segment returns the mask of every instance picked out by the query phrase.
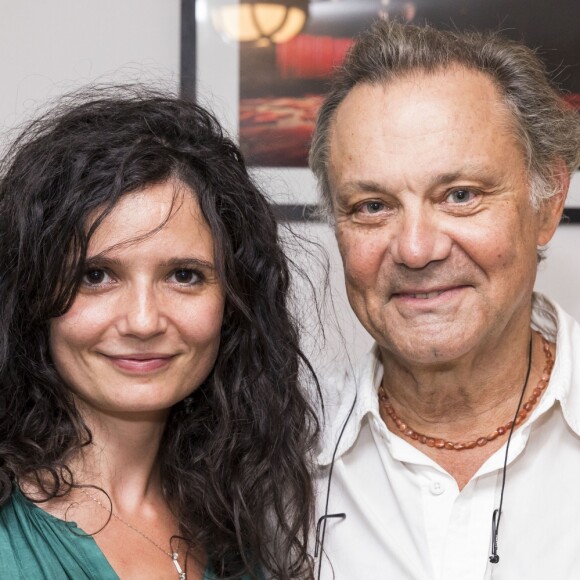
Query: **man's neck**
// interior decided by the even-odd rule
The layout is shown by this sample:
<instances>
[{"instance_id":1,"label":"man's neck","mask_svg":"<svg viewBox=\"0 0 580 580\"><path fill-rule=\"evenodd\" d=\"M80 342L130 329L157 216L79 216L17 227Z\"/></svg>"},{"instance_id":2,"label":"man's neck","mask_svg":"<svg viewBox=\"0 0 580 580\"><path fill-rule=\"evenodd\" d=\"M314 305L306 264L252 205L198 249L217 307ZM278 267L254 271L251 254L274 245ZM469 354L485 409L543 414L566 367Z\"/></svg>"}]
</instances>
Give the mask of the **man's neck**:
<instances>
[{"instance_id":1,"label":"man's neck","mask_svg":"<svg viewBox=\"0 0 580 580\"><path fill-rule=\"evenodd\" d=\"M517 341L512 341L510 348L487 349L476 356L466 357L455 364L442 365L438 368L414 368L402 363L382 352L384 375L382 384L397 415L413 430L433 438L456 442L467 442L484 437L513 419L523 389L528 367L528 357L530 334ZM457 481L461 489L485 460L505 443L506 437L499 437L483 447L459 452L448 450L434 449L407 438L413 445L428 455L448 471ZM546 358L541 337L536 333L532 333L532 357L529 377L525 387L525 398L529 397L538 384L546 365ZM382 409L382 414L388 428L397 433L397 425Z\"/></svg>"}]
</instances>

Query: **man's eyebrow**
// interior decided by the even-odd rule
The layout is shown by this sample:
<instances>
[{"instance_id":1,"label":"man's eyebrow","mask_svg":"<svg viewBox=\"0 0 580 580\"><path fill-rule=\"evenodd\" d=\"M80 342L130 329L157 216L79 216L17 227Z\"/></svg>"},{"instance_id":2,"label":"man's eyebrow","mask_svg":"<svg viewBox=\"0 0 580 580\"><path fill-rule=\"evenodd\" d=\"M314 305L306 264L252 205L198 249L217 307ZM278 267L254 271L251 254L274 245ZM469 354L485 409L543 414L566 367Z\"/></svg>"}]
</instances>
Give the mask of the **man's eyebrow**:
<instances>
[{"instance_id":1,"label":"man's eyebrow","mask_svg":"<svg viewBox=\"0 0 580 580\"><path fill-rule=\"evenodd\" d=\"M378 193L387 195L391 192L378 182L371 180L354 180L341 185L337 190L336 193L338 197L347 196L352 193L359 192Z\"/></svg>"},{"instance_id":2,"label":"man's eyebrow","mask_svg":"<svg viewBox=\"0 0 580 580\"><path fill-rule=\"evenodd\" d=\"M431 182L431 186L446 185L457 181L468 180L478 181L488 186L492 186L497 184L497 176L494 176L493 173L484 168L476 166L467 166L456 171L442 174L435 176L434 177Z\"/></svg>"},{"instance_id":3,"label":"man's eyebrow","mask_svg":"<svg viewBox=\"0 0 580 580\"><path fill-rule=\"evenodd\" d=\"M478 181L489 187L497 185L497 178L491 172L484 168L477 166L466 166L455 171L434 175L429 182L429 187L431 188L463 180ZM366 193L375 193L385 195L391 195L390 190L380 183L373 180L355 180L344 183L336 189L336 194L338 198L359 192Z\"/></svg>"},{"instance_id":4,"label":"man's eyebrow","mask_svg":"<svg viewBox=\"0 0 580 580\"><path fill-rule=\"evenodd\" d=\"M214 270L216 269L214 263L206 260L194 257L175 257L161 262L161 265L169 269L173 268L194 269L200 268ZM89 257L85 260L85 267L90 268L112 268L124 266L124 261L118 258L107 256L106 251Z\"/></svg>"}]
</instances>

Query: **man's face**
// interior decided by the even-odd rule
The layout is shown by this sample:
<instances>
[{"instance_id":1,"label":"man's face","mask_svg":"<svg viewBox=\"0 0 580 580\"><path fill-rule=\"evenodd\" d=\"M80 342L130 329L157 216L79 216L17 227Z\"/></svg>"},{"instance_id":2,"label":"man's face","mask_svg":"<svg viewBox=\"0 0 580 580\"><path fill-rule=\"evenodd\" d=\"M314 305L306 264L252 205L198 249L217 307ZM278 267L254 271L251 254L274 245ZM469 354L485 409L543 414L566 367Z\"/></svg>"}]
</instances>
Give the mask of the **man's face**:
<instances>
[{"instance_id":1,"label":"man's face","mask_svg":"<svg viewBox=\"0 0 580 580\"><path fill-rule=\"evenodd\" d=\"M529 327L531 298L537 267L537 246L547 244L557 226L561 205L561 196L535 210L529 200L530 185L525 159L516 141L508 112L491 80L481 73L458 68L431 75L418 74L380 86L360 85L353 89L337 110L330 137L329 173L336 223L336 233L344 265L348 296L355 313L383 350L402 361L423 365L450 362Z\"/></svg>"}]
</instances>

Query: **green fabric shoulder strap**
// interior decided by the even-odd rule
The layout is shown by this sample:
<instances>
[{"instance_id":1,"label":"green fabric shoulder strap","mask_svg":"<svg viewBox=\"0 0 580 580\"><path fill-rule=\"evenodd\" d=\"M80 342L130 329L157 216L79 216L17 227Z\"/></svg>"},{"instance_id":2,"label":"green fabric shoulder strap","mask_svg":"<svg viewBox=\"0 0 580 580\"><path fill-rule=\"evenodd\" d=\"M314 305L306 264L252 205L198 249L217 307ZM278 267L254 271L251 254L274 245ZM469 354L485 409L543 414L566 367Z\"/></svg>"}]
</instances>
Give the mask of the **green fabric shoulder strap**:
<instances>
[{"instance_id":1,"label":"green fabric shoulder strap","mask_svg":"<svg viewBox=\"0 0 580 580\"><path fill-rule=\"evenodd\" d=\"M14 580L120 580L117 575L92 537L84 532L73 522L66 522L52 516L25 498L17 488L6 504L0 508L0 578ZM219 580L208 568L202 580Z\"/></svg>"},{"instance_id":2,"label":"green fabric shoulder strap","mask_svg":"<svg viewBox=\"0 0 580 580\"><path fill-rule=\"evenodd\" d=\"M15 580L41 579L46 580L120 580L108 562L92 537L86 534L72 522L65 522L50 515L23 497L17 489L6 504L0 508L0 577Z\"/></svg>"}]
</instances>

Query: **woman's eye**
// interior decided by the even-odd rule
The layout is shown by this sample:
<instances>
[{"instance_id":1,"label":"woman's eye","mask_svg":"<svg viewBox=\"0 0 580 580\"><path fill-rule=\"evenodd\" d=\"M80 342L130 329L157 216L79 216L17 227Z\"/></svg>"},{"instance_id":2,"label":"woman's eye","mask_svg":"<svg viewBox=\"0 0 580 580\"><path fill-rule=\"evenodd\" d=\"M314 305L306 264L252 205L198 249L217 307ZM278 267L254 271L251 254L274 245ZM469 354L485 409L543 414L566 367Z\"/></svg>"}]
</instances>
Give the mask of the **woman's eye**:
<instances>
[{"instance_id":1,"label":"woman's eye","mask_svg":"<svg viewBox=\"0 0 580 580\"><path fill-rule=\"evenodd\" d=\"M460 189L462 188L454 190L447 195L446 201L456 204L464 204L473 200L475 194L472 190L468 189Z\"/></svg>"},{"instance_id":2,"label":"woman's eye","mask_svg":"<svg viewBox=\"0 0 580 580\"><path fill-rule=\"evenodd\" d=\"M83 276L82 282L86 285L91 286L96 286L104 284L108 282L110 277L104 270L100 269L91 269L87 270Z\"/></svg>"},{"instance_id":3,"label":"woman's eye","mask_svg":"<svg viewBox=\"0 0 580 580\"><path fill-rule=\"evenodd\" d=\"M179 284L192 285L196 284L202 281L202 275L198 271L190 269L179 269L174 271L171 277L173 280Z\"/></svg>"}]
</instances>

